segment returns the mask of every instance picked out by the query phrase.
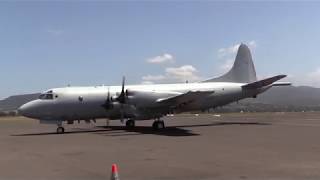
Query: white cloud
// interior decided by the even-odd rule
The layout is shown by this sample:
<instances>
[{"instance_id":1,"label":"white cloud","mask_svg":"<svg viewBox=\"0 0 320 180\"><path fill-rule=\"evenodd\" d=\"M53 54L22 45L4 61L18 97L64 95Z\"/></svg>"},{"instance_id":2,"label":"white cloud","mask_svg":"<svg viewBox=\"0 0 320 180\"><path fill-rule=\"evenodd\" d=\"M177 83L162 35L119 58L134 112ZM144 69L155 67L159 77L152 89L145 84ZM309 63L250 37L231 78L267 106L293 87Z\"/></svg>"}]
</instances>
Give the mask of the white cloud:
<instances>
[{"instance_id":1,"label":"white cloud","mask_svg":"<svg viewBox=\"0 0 320 180\"><path fill-rule=\"evenodd\" d=\"M256 41L252 40L253 41L249 41L248 44L249 48L254 49L258 46L257 45Z\"/></svg>"},{"instance_id":2,"label":"white cloud","mask_svg":"<svg viewBox=\"0 0 320 180\"><path fill-rule=\"evenodd\" d=\"M157 56L147 59L147 62L153 64L157 64L170 63L174 63L174 59L173 55L166 53L165 54Z\"/></svg>"},{"instance_id":3,"label":"white cloud","mask_svg":"<svg viewBox=\"0 0 320 180\"><path fill-rule=\"evenodd\" d=\"M57 36L58 36L64 33L64 31L59 29L49 29L48 28L47 33Z\"/></svg>"},{"instance_id":4,"label":"white cloud","mask_svg":"<svg viewBox=\"0 0 320 180\"><path fill-rule=\"evenodd\" d=\"M232 68L234 61L233 59L227 59L223 62L224 63L219 66L219 70L222 72L227 72L228 71Z\"/></svg>"},{"instance_id":5,"label":"white cloud","mask_svg":"<svg viewBox=\"0 0 320 180\"><path fill-rule=\"evenodd\" d=\"M218 49L218 57L221 58L228 56L234 56L236 54L241 43L237 43L239 44L235 44L225 48L222 48ZM251 50L256 48L257 46L257 44L255 40L252 40L246 43Z\"/></svg>"},{"instance_id":6,"label":"white cloud","mask_svg":"<svg viewBox=\"0 0 320 180\"><path fill-rule=\"evenodd\" d=\"M292 86L309 86L316 87L320 88L320 67L318 68L315 69L315 70L308 73L302 74L296 74L294 75L290 74L284 79L281 81L290 82L294 85Z\"/></svg>"},{"instance_id":7,"label":"white cloud","mask_svg":"<svg viewBox=\"0 0 320 180\"><path fill-rule=\"evenodd\" d=\"M219 58L224 57L230 55L232 55L236 53L240 45L241 44L237 44L226 48L220 48L218 51L218 57L221 57Z\"/></svg>"},{"instance_id":8,"label":"white cloud","mask_svg":"<svg viewBox=\"0 0 320 180\"><path fill-rule=\"evenodd\" d=\"M320 67L318 68L314 71L307 74L307 76L311 78L320 79Z\"/></svg>"},{"instance_id":9,"label":"white cloud","mask_svg":"<svg viewBox=\"0 0 320 180\"><path fill-rule=\"evenodd\" d=\"M175 79L179 81L187 81L185 80L191 81L195 81L201 79L195 74L197 73L197 69L191 65L186 65L179 67L175 68L171 67L170 68L166 68L166 75L171 78Z\"/></svg>"},{"instance_id":10,"label":"white cloud","mask_svg":"<svg viewBox=\"0 0 320 180\"><path fill-rule=\"evenodd\" d=\"M142 79L143 80L142 83L144 84L163 83L184 82L186 81L191 82L198 81L202 79L201 77L197 75L198 70L194 67L191 65L182 65L184 66L176 67L169 67L165 69L165 75L151 75L143 76Z\"/></svg>"},{"instance_id":11,"label":"white cloud","mask_svg":"<svg viewBox=\"0 0 320 180\"><path fill-rule=\"evenodd\" d=\"M143 76L142 79L144 81L158 81L162 80L166 78L164 75L146 75L148 76Z\"/></svg>"},{"instance_id":12,"label":"white cloud","mask_svg":"<svg viewBox=\"0 0 320 180\"><path fill-rule=\"evenodd\" d=\"M147 85L154 84L154 82L150 81L142 81L141 85L142 84Z\"/></svg>"},{"instance_id":13,"label":"white cloud","mask_svg":"<svg viewBox=\"0 0 320 180\"><path fill-rule=\"evenodd\" d=\"M299 85L304 85L316 87L320 87L320 67L311 72L306 74L305 76L295 76L290 79L292 79Z\"/></svg>"},{"instance_id":14,"label":"white cloud","mask_svg":"<svg viewBox=\"0 0 320 180\"><path fill-rule=\"evenodd\" d=\"M218 49L217 54L219 59L221 59L221 62L217 69L218 72L220 73L224 73L230 70L233 65L235 58L236 54L241 43L238 43L225 48L222 48ZM257 45L256 41L252 40L247 42L246 43L251 50L255 49L257 46Z\"/></svg>"}]
</instances>

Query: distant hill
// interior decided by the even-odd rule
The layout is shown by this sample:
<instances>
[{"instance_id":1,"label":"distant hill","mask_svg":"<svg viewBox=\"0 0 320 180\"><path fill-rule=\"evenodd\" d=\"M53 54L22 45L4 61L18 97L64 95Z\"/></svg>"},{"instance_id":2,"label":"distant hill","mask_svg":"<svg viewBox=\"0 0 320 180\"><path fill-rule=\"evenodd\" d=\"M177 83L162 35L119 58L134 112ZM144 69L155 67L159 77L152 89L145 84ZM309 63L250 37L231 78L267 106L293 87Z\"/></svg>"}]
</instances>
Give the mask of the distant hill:
<instances>
[{"instance_id":1,"label":"distant hill","mask_svg":"<svg viewBox=\"0 0 320 180\"><path fill-rule=\"evenodd\" d=\"M316 88L304 86L297 87L291 86L287 86L289 87L274 87L269 90L266 92L258 96L256 99L252 100L251 99L247 102L265 103L263 104L285 105L304 106L320 106L320 88Z\"/></svg>"},{"instance_id":2,"label":"distant hill","mask_svg":"<svg viewBox=\"0 0 320 180\"><path fill-rule=\"evenodd\" d=\"M239 103L233 103L229 105L219 108L218 108L213 111L220 112L237 112L241 111L260 112L265 112L288 111L320 111L320 88L317 88L305 86L301 86L297 87L293 86L289 86L287 87L274 87L270 89L264 93L257 96L257 98L252 98L239 101Z\"/></svg>"},{"instance_id":3,"label":"distant hill","mask_svg":"<svg viewBox=\"0 0 320 180\"><path fill-rule=\"evenodd\" d=\"M287 87L274 87L254 99L253 98L242 100L238 103L234 103L230 105L225 106L221 108L218 108L214 111L225 111L229 112L242 111L320 111L320 88L316 88L304 86L296 87L291 86ZM38 98L39 93L34 94L30 94L13 96L0 101L0 111L11 111L15 110L23 104L30 101Z\"/></svg>"},{"instance_id":4,"label":"distant hill","mask_svg":"<svg viewBox=\"0 0 320 180\"><path fill-rule=\"evenodd\" d=\"M22 105L32 100L37 99L40 94L38 93L34 94L29 94L21 95L11 96L3 100L0 100L0 111L12 111L16 110Z\"/></svg>"}]
</instances>

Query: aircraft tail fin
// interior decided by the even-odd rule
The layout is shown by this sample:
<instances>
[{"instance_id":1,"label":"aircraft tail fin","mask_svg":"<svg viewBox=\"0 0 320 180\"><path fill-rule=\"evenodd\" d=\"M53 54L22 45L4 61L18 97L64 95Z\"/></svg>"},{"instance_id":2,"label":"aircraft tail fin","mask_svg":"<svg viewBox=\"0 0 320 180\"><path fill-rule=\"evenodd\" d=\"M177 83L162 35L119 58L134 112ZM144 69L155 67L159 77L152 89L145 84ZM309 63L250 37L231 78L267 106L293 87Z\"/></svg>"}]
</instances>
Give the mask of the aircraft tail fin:
<instances>
[{"instance_id":1,"label":"aircraft tail fin","mask_svg":"<svg viewBox=\"0 0 320 180\"><path fill-rule=\"evenodd\" d=\"M219 77L213 78L203 81L204 82L230 82L245 83L249 83L257 81L256 73L255 69L250 50L245 44L241 44L239 47L234 64L230 71L223 75Z\"/></svg>"}]
</instances>

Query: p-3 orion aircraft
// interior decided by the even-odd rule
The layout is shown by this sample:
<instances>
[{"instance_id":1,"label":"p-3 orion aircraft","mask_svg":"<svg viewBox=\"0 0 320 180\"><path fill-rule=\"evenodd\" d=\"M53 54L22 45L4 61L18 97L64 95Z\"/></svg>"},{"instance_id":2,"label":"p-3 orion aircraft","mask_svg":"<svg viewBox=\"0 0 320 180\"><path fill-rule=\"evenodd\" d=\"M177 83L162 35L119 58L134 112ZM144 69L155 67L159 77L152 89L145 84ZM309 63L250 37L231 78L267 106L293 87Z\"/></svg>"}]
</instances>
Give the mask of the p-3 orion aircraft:
<instances>
[{"instance_id":1,"label":"p-3 orion aircraft","mask_svg":"<svg viewBox=\"0 0 320 180\"><path fill-rule=\"evenodd\" d=\"M123 77L122 86L103 86L81 87L72 87L56 88L48 90L41 94L37 100L34 100L23 105L18 110L21 115L31 118L39 119L41 123L58 124L57 133L65 133L63 123L73 124L74 121L84 120L88 122L103 118L111 120L120 120L125 123L127 128L131 128L135 126L135 121L142 120L154 120L153 127L157 131L165 128L164 122L161 118L167 114L209 109L224 105L247 98L253 98L274 86L280 86L291 85L287 82L279 83L275 82L287 76L285 75L279 75L261 80L257 80L256 73L249 48L244 44L240 44L234 64L230 71L219 77L209 79L201 82L191 83L167 84L137 85L125 85L125 79Z\"/></svg>"}]
</instances>

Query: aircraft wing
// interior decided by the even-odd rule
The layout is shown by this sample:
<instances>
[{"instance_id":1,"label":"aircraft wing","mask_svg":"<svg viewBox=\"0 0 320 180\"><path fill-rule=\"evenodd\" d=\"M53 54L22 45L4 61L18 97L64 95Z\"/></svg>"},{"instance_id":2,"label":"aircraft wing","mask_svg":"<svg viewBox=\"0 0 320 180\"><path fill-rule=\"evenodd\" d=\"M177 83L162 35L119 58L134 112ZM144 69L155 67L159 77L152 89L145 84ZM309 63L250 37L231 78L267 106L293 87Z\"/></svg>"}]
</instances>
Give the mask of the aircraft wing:
<instances>
[{"instance_id":1,"label":"aircraft wing","mask_svg":"<svg viewBox=\"0 0 320 180\"><path fill-rule=\"evenodd\" d=\"M213 91L189 91L189 92L182 94L166 98L159 99L158 98L157 103L162 104L167 104L171 105L171 107L175 108L183 106L191 103L197 100L198 99L204 98L209 95L215 92Z\"/></svg>"},{"instance_id":2,"label":"aircraft wing","mask_svg":"<svg viewBox=\"0 0 320 180\"><path fill-rule=\"evenodd\" d=\"M247 84L243 86L241 86L245 89L256 89L271 85L277 86L284 85L289 85L292 83L274 83L277 81L286 77L286 75L280 75L276 76L265 79L251 83Z\"/></svg>"}]
</instances>

